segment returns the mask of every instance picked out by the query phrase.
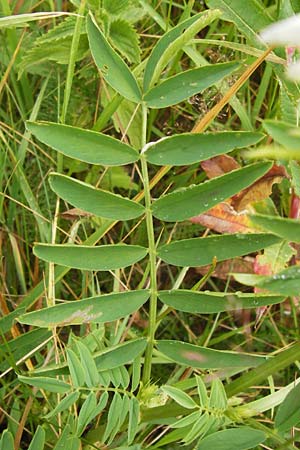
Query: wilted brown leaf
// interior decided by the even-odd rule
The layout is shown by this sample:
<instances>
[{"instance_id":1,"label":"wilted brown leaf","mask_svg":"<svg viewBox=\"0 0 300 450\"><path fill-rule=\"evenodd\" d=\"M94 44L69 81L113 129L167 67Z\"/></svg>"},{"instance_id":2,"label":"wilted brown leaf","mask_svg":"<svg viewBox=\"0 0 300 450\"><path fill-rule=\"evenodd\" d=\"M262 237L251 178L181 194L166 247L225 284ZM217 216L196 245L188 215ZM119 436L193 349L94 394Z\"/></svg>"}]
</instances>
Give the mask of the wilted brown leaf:
<instances>
[{"instance_id":1,"label":"wilted brown leaf","mask_svg":"<svg viewBox=\"0 0 300 450\"><path fill-rule=\"evenodd\" d=\"M200 163L202 168L206 173L208 178L212 178L223 175L237 169L241 167L234 158L230 156L226 155L220 155L215 157L214 157L204 161Z\"/></svg>"},{"instance_id":2,"label":"wilted brown leaf","mask_svg":"<svg viewBox=\"0 0 300 450\"><path fill-rule=\"evenodd\" d=\"M90 217L93 215L78 208L73 208L68 210L67 210L60 214L60 216L67 220L76 220L81 217Z\"/></svg>"},{"instance_id":3,"label":"wilted brown leaf","mask_svg":"<svg viewBox=\"0 0 300 450\"><path fill-rule=\"evenodd\" d=\"M229 273L253 273L253 263L254 259L251 257L247 257L241 258L242 257L231 259L221 262L217 264L215 269L211 276L219 279L226 280L228 279ZM201 266L203 267L198 267L194 270L199 274L204 275L210 270L211 266Z\"/></svg>"},{"instance_id":4,"label":"wilted brown leaf","mask_svg":"<svg viewBox=\"0 0 300 450\"><path fill-rule=\"evenodd\" d=\"M194 217L189 220L194 223L198 223L208 228L220 233L252 233L256 231L253 227L250 227L250 221L246 213L239 212L235 211L233 207L227 202L222 202L203 214Z\"/></svg>"},{"instance_id":5,"label":"wilted brown leaf","mask_svg":"<svg viewBox=\"0 0 300 450\"><path fill-rule=\"evenodd\" d=\"M262 201L270 196L272 192L272 188L273 184L281 182L283 178L288 177L286 170L283 166L274 165L265 175L250 186L242 191L238 194L232 197L232 205L236 211L241 211L245 209L250 203Z\"/></svg>"}]
</instances>

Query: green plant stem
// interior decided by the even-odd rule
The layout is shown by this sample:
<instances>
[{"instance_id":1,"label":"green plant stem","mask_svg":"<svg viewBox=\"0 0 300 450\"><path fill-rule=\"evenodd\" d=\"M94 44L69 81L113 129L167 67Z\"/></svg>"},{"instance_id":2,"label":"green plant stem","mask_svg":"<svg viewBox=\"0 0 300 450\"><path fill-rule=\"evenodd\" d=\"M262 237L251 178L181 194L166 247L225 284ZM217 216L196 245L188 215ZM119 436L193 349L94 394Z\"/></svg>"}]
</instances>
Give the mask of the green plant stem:
<instances>
[{"instance_id":1,"label":"green plant stem","mask_svg":"<svg viewBox=\"0 0 300 450\"><path fill-rule=\"evenodd\" d=\"M150 186L147 163L145 156L142 149L141 157L140 155L145 199L145 206L146 214L145 212L148 239L150 270L150 302L149 319L148 342L145 354L145 358L143 374L143 382L145 386L150 380L153 349L155 336L157 312L157 288L156 265L156 249L154 233L153 220L151 209L151 201ZM142 114L143 118L142 125L142 143L144 148L146 144L147 120L147 107L143 103L142 108Z\"/></svg>"}]
</instances>

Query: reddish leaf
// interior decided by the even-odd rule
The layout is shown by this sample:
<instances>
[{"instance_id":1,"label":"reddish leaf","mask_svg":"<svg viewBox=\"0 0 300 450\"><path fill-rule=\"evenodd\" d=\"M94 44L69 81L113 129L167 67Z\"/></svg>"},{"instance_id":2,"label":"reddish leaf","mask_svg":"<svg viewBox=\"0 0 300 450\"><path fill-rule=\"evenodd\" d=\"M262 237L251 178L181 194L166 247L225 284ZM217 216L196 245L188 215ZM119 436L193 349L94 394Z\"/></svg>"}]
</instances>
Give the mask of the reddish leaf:
<instances>
[{"instance_id":1,"label":"reddish leaf","mask_svg":"<svg viewBox=\"0 0 300 450\"><path fill-rule=\"evenodd\" d=\"M206 173L208 178L212 178L220 176L237 169L241 167L236 161L235 159L230 156L226 155L221 155L209 159L205 161L201 162L201 167Z\"/></svg>"},{"instance_id":2,"label":"reddish leaf","mask_svg":"<svg viewBox=\"0 0 300 450\"><path fill-rule=\"evenodd\" d=\"M222 202L215 206L205 213L195 217L191 218L190 221L194 223L198 223L208 228L220 233L252 233L256 231L253 227L250 227L250 222L248 217L246 213L242 213L236 212L230 204L226 202Z\"/></svg>"}]
</instances>

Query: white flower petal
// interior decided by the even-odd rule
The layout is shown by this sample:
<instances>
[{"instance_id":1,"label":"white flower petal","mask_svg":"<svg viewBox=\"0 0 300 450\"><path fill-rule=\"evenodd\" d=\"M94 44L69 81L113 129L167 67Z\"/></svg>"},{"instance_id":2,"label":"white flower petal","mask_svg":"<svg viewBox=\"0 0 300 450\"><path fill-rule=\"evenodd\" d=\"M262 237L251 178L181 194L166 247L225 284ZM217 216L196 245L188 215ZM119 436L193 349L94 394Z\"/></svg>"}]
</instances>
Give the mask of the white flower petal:
<instances>
[{"instance_id":1,"label":"white flower petal","mask_svg":"<svg viewBox=\"0 0 300 450\"><path fill-rule=\"evenodd\" d=\"M288 18L274 23L270 25L261 31L260 36L262 40L266 43L273 45L290 46L296 46L300 45L300 14L298 14Z\"/></svg>"},{"instance_id":2,"label":"white flower petal","mask_svg":"<svg viewBox=\"0 0 300 450\"><path fill-rule=\"evenodd\" d=\"M293 63L287 66L287 76L290 80L295 81L295 82L300 81L300 61Z\"/></svg>"}]
</instances>

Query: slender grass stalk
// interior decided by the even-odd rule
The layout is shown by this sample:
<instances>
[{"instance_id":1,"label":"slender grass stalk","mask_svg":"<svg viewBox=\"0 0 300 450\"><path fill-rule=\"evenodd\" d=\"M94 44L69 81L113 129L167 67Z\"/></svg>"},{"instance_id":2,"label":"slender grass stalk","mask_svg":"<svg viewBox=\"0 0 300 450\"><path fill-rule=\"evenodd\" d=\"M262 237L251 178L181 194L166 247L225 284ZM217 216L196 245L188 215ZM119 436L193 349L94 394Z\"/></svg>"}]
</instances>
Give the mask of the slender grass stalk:
<instances>
[{"instance_id":1,"label":"slender grass stalk","mask_svg":"<svg viewBox=\"0 0 300 450\"><path fill-rule=\"evenodd\" d=\"M149 384L151 373L151 366L156 326L157 312L157 285L156 262L156 249L154 233L153 220L151 209L151 199L150 186L147 163L145 156L142 149L141 158L141 165L144 188L146 215L146 221L148 240L150 268L150 301L149 320L148 343L146 350L143 377L143 382L145 386L148 382ZM147 109L146 105L142 104L142 143L144 148L146 144L147 122Z\"/></svg>"}]
</instances>

